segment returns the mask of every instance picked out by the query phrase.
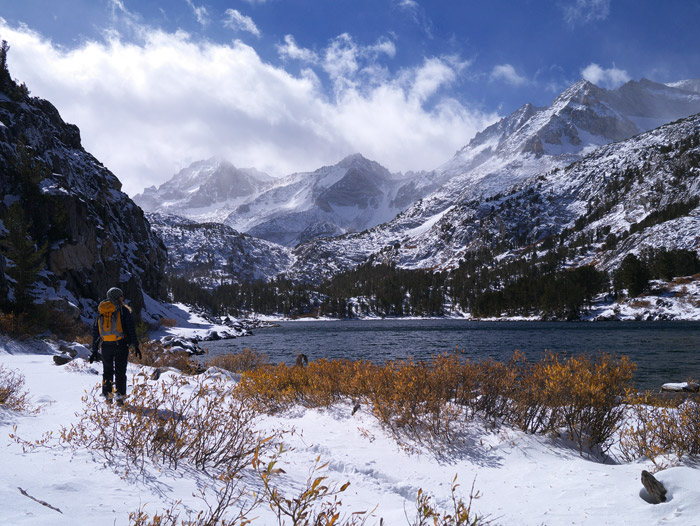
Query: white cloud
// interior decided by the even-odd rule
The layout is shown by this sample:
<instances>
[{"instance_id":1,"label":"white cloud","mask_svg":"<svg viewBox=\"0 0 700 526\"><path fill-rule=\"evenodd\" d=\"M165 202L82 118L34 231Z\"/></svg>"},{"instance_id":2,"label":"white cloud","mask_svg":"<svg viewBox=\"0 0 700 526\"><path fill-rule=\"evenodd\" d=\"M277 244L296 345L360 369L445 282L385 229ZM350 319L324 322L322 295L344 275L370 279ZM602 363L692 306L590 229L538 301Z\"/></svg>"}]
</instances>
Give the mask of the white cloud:
<instances>
[{"instance_id":1,"label":"white cloud","mask_svg":"<svg viewBox=\"0 0 700 526\"><path fill-rule=\"evenodd\" d=\"M415 0L394 0L393 6L394 5L405 14L417 25L424 31L429 38L433 38L432 31L432 22L427 17L421 5Z\"/></svg>"},{"instance_id":2,"label":"white cloud","mask_svg":"<svg viewBox=\"0 0 700 526\"><path fill-rule=\"evenodd\" d=\"M303 62L314 63L318 63L318 57L316 53L311 50L304 48L300 48L292 35L286 35L284 38L285 42L284 45L277 45L278 52L281 58L286 58L295 60L299 60Z\"/></svg>"},{"instance_id":3,"label":"white cloud","mask_svg":"<svg viewBox=\"0 0 700 526\"><path fill-rule=\"evenodd\" d=\"M419 102L423 102L436 93L441 87L450 83L456 78L456 71L441 59L433 58L425 61L424 65L415 69L410 75L413 79L409 94Z\"/></svg>"},{"instance_id":4,"label":"white cloud","mask_svg":"<svg viewBox=\"0 0 700 526\"><path fill-rule=\"evenodd\" d=\"M125 14L129 14L129 12L126 8L122 0L109 0L109 4L111 8L113 16L118 11Z\"/></svg>"},{"instance_id":5,"label":"white cloud","mask_svg":"<svg viewBox=\"0 0 700 526\"><path fill-rule=\"evenodd\" d=\"M579 23L586 23L598 20L605 20L609 16L610 8L610 0L567 0L561 5L564 15L564 19L568 24L573 25Z\"/></svg>"},{"instance_id":6,"label":"white cloud","mask_svg":"<svg viewBox=\"0 0 700 526\"><path fill-rule=\"evenodd\" d=\"M252 5L259 4L263 4L267 2L269 0L242 0Z\"/></svg>"},{"instance_id":7,"label":"white cloud","mask_svg":"<svg viewBox=\"0 0 700 526\"><path fill-rule=\"evenodd\" d=\"M192 0L185 0L186 2L192 10L197 20L200 25L204 26L208 25L209 21L207 8L203 6L195 6Z\"/></svg>"},{"instance_id":8,"label":"white cloud","mask_svg":"<svg viewBox=\"0 0 700 526\"><path fill-rule=\"evenodd\" d=\"M335 38L328 47L325 52L323 67L332 79L349 79L359 70L358 55L360 54L360 50L349 34L345 33Z\"/></svg>"},{"instance_id":9,"label":"white cloud","mask_svg":"<svg viewBox=\"0 0 700 526\"><path fill-rule=\"evenodd\" d=\"M242 14L237 10L233 9L227 9L225 12L226 17L223 25L237 31L246 31L260 38L261 33L254 22L251 17L246 16Z\"/></svg>"},{"instance_id":10,"label":"white cloud","mask_svg":"<svg viewBox=\"0 0 700 526\"><path fill-rule=\"evenodd\" d=\"M384 57L393 58L396 53L395 44L389 38L383 37L377 40L376 44L365 46L358 45L349 34L344 33L332 40L326 49L323 57L322 66L333 82L337 93L348 88L372 87L386 81L388 74L386 70L378 61Z\"/></svg>"},{"instance_id":11,"label":"white cloud","mask_svg":"<svg viewBox=\"0 0 700 526\"><path fill-rule=\"evenodd\" d=\"M597 64L591 63L581 71L582 77L587 80L601 87L612 89L616 88L632 79L625 70L617 69L613 64L613 67L606 69L602 68Z\"/></svg>"},{"instance_id":12,"label":"white cloud","mask_svg":"<svg viewBox=\"0 0 700 526\"><path fill-rule=\"evenodd\" d=\"M393 41L387 38L380 38L375 45L367 47L368 51L373 52L379 54L383 54L391 58L394 58L396 54L396 47Z\"/></svg>"},{"instance_id":13,"label":"white cloud","mask_svg":"<svg viewBox=\"0 0 700 526\"><path fill-rule=\"evenodd\" d=\"M490 79L493 81L502 81L515 86L519 86L527 83L527 79L524 77L517 74L514 67L510 64L504 64L502 65L498 65L494 67L490 75Z\"/></svg>"},{"instance_id":14,"label":"white cloud","mask_svg":"<svg viewBox=\"0 0 700 526\"><path fill-rule=\"evenodd\" d=\"M129 24L137 24L140 20L140 16L136 13L129 11L124 4L122 0L108 0L108 4L111 11L111 15L113 20L121 20Z\"/></svg>"},{"instance_id":15,"label":"white cloud","mask_svg":"<svg viewBox=\"0 0 700 526\"><path fill-rule=\"evenodd\" d=\"M147 186L161 184L190 162L218 155L241 167L256 167L275 176L309 170L336 162L349 153L360 152L394 171L432 169L446 161L475 134L498 116L482 113L441 94L441 90L455 81L464 65L453 58L428 58L419 66L391 74L376 61L377 54L343 36L330 44L331 51L320 59L333 74L336 90L330 98L317 73L307 67L297 76L263 61L253 48L238 41L223 46L208 40L198 41L183 31L172 33L143 28L139 41L132 42L112 31L105 41L82 42L72 49L56 45L26 27L13 28L0 18L0 33L12 45L8 63L13 77L27 83L33 95L48 99L58 108L65 120L79 125L84 147L115 173L131 196Z\"/></svg>"},{"instance_id":16,"label":"white cloud","mask_svg":"<svg viewBox=\"0 0 700 526\"><path fill-rule=\"evenodd\" d=\"M419 8L419 5L417 1L413 0L398 0L397 5L402 8L411 10Z\"/></svg>"}]
</instances>

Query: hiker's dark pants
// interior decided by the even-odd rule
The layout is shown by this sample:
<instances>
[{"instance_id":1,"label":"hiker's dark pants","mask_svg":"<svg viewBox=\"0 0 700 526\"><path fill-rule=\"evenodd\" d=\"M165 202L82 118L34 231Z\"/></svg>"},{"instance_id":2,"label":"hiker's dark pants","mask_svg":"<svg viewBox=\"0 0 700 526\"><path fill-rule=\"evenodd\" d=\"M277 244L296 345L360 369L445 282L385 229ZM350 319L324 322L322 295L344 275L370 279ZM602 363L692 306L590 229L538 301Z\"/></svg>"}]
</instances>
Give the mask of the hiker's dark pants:
<instances>
[{"instance_id":1,"label":"hiker's dark pants","mask_svg":"<svg viewBox=\"0 0 700 526\"><path fill-rule=\"evenodd\" d=\"M102 392L104 396L111 396L113 385L113 381L116 385L116 393L122 397L126 395L127 387L126 373L128 360L128 347L125 340L121 340L117 342L102 342L103 379Z\"/></svg>"}]
</instances>

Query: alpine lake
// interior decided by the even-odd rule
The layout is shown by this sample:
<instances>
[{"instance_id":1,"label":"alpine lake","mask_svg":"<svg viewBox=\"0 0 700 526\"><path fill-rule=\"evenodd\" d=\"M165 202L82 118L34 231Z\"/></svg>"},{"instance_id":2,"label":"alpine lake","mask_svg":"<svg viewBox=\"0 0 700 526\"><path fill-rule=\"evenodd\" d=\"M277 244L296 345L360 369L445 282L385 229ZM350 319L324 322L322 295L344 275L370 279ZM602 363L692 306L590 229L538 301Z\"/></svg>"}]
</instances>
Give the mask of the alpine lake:
<instances>
[{"instance_id":1,"label":"alpine lake","mask_svg":"<svg viewBox=\"0 0 700 526\"><path fill-rule=\"evenodd\" d=\"M409 358L425 360L442 353L459 352L465 359L476 360L491 358L505 362L519 349L529 360L538 360L547 350L563 356L606 353L628 356L636 365L635 384L638 389L658 390L663 383L700 379L700 322L665 321L643 322L580 322L472 321L453 319L378 319L374 320L307 321L280 322L277 326L256 329L253 335L234 339L202 342L200 346L208 351L208 356L240 352L243 348L251 348L267 355L272 363L283 362L292 365L300 352L310 359L363 359L381 363Z\"/></svg>"}]
</instances>

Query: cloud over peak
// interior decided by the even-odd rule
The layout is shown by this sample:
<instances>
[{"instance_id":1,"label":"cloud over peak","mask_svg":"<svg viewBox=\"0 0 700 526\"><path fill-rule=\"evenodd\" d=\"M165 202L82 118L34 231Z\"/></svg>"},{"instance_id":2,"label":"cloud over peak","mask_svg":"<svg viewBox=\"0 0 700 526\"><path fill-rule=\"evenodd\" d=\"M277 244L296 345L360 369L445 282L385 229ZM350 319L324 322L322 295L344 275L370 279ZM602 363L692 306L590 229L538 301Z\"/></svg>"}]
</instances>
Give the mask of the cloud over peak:
<instances>
[{"instance_id":1,"label":"cloud over peak","mask_svg":"<svg viewBox=\"0 0 700 526\"><path fill-rule=\"evenodd\" d=\"M290 35L278 49L290 58L306 59L308 66L296 75L263 60L254 48L238 40L224 45L198 38L184 31L168 32L143 26L136 42L113 30L103 41L86 41L69 50L24 27L12 27L0 18L0 32L12 45L10 64L13 76L28 84L34 95L51 100L66 121L79 125L85 147L117 175L130 195L149 185L160 184L190 162L219 155L239 166L252 166L276 176L316 169L358 151L395 171L431 169L443 163L475 133L498 118L496 114L486 114L445 95L441 90L453 83L468 64L454 57L426 58L422 64L392 73L383 62L391 60L396 51L395 44L386 38L361 46L348 33L337 36L319 55L299 47ZM329 95L320 74L331 81L333 97Z\"/></svg>"},{"instance_id":2,"label":"cloud over peak","mask_svg":"<svg viewBox=\"0 0 700 526\"><path fill-rule=\"evenodd\" d=\"M493 69L490 75L490 81L502 81L514 86L518 86L528 83L527 79L524 77L519 75L511 64L504 64L500 65L496 65Z\"/></svg>"},{"instance_id":3,"label":"cloud over peak","mask_svg":"<svg viewBox=\"0 0 700 526\"><path fill-rule=\"evenodd\" d=\"M625 70L619 69L614 66L607 69L603 68L596 63L592 63L581 70L582 77L587 80L601 87L610 89L614 89L631 80L631 78Z\"/></svg>"}]
</instances>

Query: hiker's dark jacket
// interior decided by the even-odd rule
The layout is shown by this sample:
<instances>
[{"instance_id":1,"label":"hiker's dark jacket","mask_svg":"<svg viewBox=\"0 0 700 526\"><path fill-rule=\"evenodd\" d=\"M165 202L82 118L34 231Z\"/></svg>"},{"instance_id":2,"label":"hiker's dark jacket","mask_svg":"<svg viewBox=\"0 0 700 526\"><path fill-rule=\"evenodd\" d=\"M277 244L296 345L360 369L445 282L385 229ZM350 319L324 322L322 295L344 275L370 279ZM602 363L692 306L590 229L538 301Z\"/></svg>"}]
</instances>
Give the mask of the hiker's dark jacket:
<instances>
[{"instance_id":1,"label":"hiker's dark jacket","mask_svg":"<svg viewBox=\"0 0 700 526\"><path fill-rule=\"evenodd\" d=\"M118 341L119 345L130 346L134 346L138 349L138 339L136 333L132 314L130 309L126 306L122 305L119 309L121 319L122 329L124 333L124 338ZM92 351L98 351L101 338L99 328L99 314L93 323L92 336Z\"/></svg>"}]
</instances>

